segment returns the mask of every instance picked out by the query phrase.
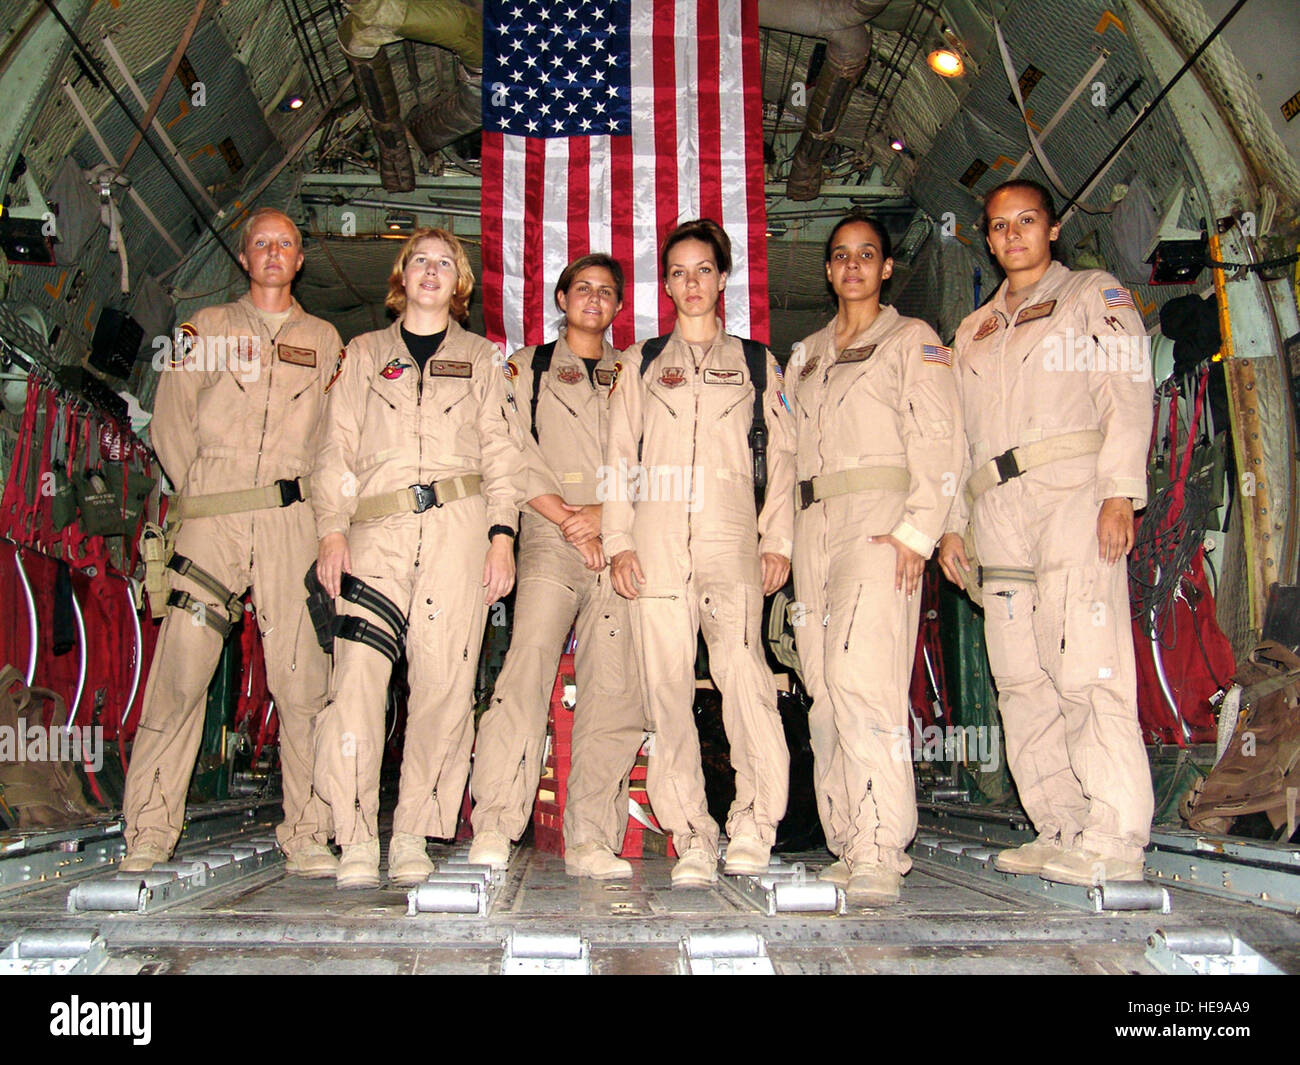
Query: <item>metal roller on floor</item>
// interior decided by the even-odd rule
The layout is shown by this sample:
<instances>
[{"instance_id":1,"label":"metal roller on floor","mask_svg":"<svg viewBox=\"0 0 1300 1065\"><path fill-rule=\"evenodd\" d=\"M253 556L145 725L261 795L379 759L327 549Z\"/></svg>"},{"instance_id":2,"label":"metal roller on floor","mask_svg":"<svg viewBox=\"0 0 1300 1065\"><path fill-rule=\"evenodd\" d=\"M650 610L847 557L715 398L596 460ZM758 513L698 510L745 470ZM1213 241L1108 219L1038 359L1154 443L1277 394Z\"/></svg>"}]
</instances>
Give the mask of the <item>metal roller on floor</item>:
<instances>
[{"instance_id":1,"label":"metal roller on floor","mask_svg":"<svg viewBox=\"0 0 1300 1065\"><path fill-rule=\"evenodd\" d=\"M577 935L529 933L512 930L504 942L501 973L505 975L533 975L538 974L591 975L590 946L588 940Z\"/></svg>"},{"instance_id":2,"label":"metal roller on floor","mask_svg":"<svg viewBox=\"0 0 1300 1065\"><path fill-rule=\"evenodd\" d=\"M227 886L284 861L273 838L254 838L224 847L218 847L166 863L161 863L144 873L118 873L78 884L68 893L67 912L107 911L150 913Z\"/></svg>"},{"instance_id":3,"label":"metal roller on floor","mask_svg":"<svg viewBox=\"0 0 1300 1065\"><path fill-rule=\"evenodd\" d=\"M723 877L723 883L740 893L749 902L768 916L792 913L821 913L834 914L848 912L843 892L834 885L811 877L801 864L786 865L774 856L766 874L754 877Z\"/></svg>"},{"instance_id":4,"label":"metal roller on floor","mask_svg":"<svg viewBox=\"0 0 1300 1065\"><path fill-rule=\"evenodd\" d=\"M775 970L767 954L765 940L761 934L743 930L734 931L691 933L681 939L679 945L678 972L683 975L775 975Z\"/></svg>"}]
</instances>

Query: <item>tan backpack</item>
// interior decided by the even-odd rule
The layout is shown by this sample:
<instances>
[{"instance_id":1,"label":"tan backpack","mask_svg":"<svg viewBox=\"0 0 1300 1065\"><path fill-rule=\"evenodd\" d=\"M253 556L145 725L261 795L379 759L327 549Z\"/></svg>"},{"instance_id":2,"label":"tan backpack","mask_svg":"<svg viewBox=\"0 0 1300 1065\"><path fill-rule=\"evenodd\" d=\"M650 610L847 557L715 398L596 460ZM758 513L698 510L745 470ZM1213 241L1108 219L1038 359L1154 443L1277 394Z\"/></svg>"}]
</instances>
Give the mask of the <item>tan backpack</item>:
<instances>
[{"instance_id":1,"label":"tan backpack","mask_svg":"<svg viewBox=\"0 0 1300 1065\"><path fill-rule=\"evenodd\" d=\"M56 826L96 816L100 813L85 797L75 764L57 760L51 744L47 745L46 757L37 761L2 756L25 743L27 729L45 725L40 705L42 701L52 704L54 712L50 720L59 724L66 715L65 703L57 693L45 688L27 686L20 671L11 665L0 666L0 726L7 734L0 754L0 798L16 818L20 829Z\"/></svg>"}]
</instances>

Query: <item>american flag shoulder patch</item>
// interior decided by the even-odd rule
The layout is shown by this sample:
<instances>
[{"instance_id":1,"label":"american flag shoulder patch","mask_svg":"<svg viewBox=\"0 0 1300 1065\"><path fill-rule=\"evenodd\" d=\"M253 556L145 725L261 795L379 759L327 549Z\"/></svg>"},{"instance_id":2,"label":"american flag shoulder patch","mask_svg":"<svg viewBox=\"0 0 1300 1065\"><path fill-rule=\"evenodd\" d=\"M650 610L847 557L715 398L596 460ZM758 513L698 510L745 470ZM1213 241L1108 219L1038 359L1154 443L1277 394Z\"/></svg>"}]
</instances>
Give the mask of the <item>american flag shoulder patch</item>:
<instances>
[{"instance_id":1,"label":"american flag shoulder patch","mask_svg":"<svg viewBox=\"0 0 1300 1065\"><path fill-rule=\"evenodd\" d=\"M922 348L923 361L936 363L951 367L952 361L952 349L946 346L926 344Z\"/></svg>"},{"instance_id":2,"label":"american flag shoulder patch","mask_svg":"<svg viewBox=\"0 0 1300 1065\"><path fill-rule=\"evenodd\" d=\"M1132 295L1128 289L1121 287L1105 288L1101 290L1106 307L1113 308L1127 307L1136 309Z\"/></svg>"}]
</instances>

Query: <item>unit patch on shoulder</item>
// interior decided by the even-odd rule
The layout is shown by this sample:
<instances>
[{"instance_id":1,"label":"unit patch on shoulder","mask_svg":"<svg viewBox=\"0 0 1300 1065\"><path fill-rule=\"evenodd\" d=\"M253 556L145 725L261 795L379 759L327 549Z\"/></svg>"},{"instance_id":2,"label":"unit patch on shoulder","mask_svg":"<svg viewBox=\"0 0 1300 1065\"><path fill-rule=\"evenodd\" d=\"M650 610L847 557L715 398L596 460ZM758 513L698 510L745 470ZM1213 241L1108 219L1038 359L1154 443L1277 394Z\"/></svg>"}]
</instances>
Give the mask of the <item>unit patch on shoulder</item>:
<instances>
[{"instance_id":1,"label":"unit patch on shoulder","mask_svg":"<svg viewBox=\"0 0 1300 1065\"><path fill-rule=\"evenodd\" d=\"M820 361L820 356L815 356L805 364L799 371L799 379L804 380L814 372L818 366Z\"/></svg>"},{"instance_id":2,"label":"unit patch on shoulder","mask_svg":"<svg viewBox=\"0 0 1300 1065\"><path fill-rule=\"evenodd\" d=\"M565 366L557 371L556 377L563 383L568 384L576 384L582 381L584 374L579 368L571 366Z\"/></svg>"},{"instance_id":3,"label":"unit patch on shoulder","mask_svg":"<svg viewBox=\"0 0 1300 1065\"><path fill-rule=\"evenodd\" d=\"M999 320L997 315L990 315L980 326L972 338L975 342L983 339L997 331L999 327Z\"/></svg>"},{"instance_id":4,"label":"unit patch on shoulder","mask_svg":"<svg viewBox=\"0 0 1300 1065\"><path fill-rule=\"evenodd\" d=\"M612 387L617 377L618 370L616 363L616 367L612 369L601 369L599 368L595 370L595 378L596 384L602 387Z\"/></svg>"},{"instance_id":5,"label":"unit patch on shoulder","mask_svg":"<svg viewBox=\"0 0 1300 1065\"><path fill-rule=\"evenodd\" d=\"M876 344L862 346L846 349L836 358L836 365L848 363L857 363L866 361L872 357L877 346Z\"/></svg>"},{"instance_id":6,"label":"unit patch on shoulder","mask_svg":"<svg viewBox=\"0 0 1300 1065\"><path fill-rule=\"evenodd\" d=\"M347 352L346 347L339 351L334 368L325 385L325 392L329 391L341 375L342 373Z\"/></svg>"},{"instance_id":7,"label":"unit patch on shoulder","mask_svg":"<svg viewBox=\"0 0 1300 1065\"><path fill-rule=\"evenodd\" d=\"M741 385L745 382L744 372L737 370L710 369L704 369L703 380L706 384L718 384Z\"/></svg>"},{"instance_id":8,"label":"unit patch on shoulder","mask_svg":"<svg viewBox=\"0 0 1300 1065\"><path fill-rule=\"evenodd\" d=\"M1057 301L1053 299L1023 308L1016 317L1015 326L1050 316L1053 312Z\"/></svg>"},{"instance_id":9,"label":"unit patch on shoulder","mask_svg":"<svg viewBox=\"0 0 1300 1065\"><path fill-rule=\"evenodd\" d=\"M312 368L316 368L316 350L287 345L279 342L276 346L278 360L285 363Z\"/></svg>"},{"instance_id":10,"label":"unit patch on shoulder","mask_svg":"<svg viewBox=\"0 0 1300 1065\"><path fill-rule=\"evenodd\" d=\"M433 360L426 365L429 376L440 377L472 378L472 363L463 361Z\"/></svg>"},{"instance_id":11,"label":"unit patch on shoulder","mask_svg":"<svg viewBox=\"0 0 1300 1065\"><path fill-rule=\"evenodd\" d=\"M382 377L389 380L394 380L400 378L405 370L412 368L413 364L408 361L404 361L403 357L396 357L388 362L380 371Z\"/></svg>"},{"instance_id":12,"label":"unit patch on shoulder","mask_svg":"<svg viewBox=\"0 0 1300 1065\"><path fill-rule=\"evenodd\" d=\"M923 361L951 367L952 361L952 349L946 346L923 344L922 353Z\"/></svg>"},{"instance_id":13,"label":"unit patch on shoulder","mask_svg":"<svg viewBox=\"0 0 1300 1065\"><path fill-rule=\"evenodd\" d=\"M1106 288L1101 290L1105 305L1109 308L1121 308L1126 307L1136 309L1132 295L1127 288L1119 287L1115 288Z\"/></svg>"},{"instance_id":14,"label":"unit patch on shoulder","mask_svg":"<svg viewBox=\"0 0 1300 1065\"><path fill-rule=\"evenodd\" d=\"M658 380L659 384L667 388L675 388L684 384L686 379L684 368L679 366L670 366L664 368Z\"/></svg>"}]
</instances>

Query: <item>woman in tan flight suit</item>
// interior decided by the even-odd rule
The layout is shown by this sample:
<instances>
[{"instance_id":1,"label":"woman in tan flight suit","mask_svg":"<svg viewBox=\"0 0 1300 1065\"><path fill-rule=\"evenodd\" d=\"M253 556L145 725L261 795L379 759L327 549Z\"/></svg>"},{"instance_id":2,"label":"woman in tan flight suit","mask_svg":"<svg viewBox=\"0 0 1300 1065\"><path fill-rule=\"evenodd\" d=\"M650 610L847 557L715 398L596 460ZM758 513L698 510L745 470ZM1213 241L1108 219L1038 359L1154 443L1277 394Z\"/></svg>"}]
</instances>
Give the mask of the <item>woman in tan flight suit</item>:
<instances>
[{"instance_id":1,"label":"woman in tan flight suit","mask_svg":"<svg viewBox=\"0 0 1300 1065\"><path fill-rule=\"evenodd\" d=\"M741 340L724 332L716 310L730 267L730 241L720 226L707 219L680 224L665 240L660 257L666 290L677 310L676 326L652 360L643 358L644 341L626 350L611 399L603 541L616 591L631 600L653 737L647 784L653 811L671 835L680 857L672 873L673 887L705 887L716 880L719 827L708 814L693 707L698 632L708 641L711 674L721 693L737 793L728 818L727 874L763 873L788 796L788 754L777 706L775 680L764 659L761 623L763 597L780 587L788 576L792 529L793 473L791 428L781 396L781 370L761 345L753 361L764 367L766 380L760 399L767 431L765 503L756 516L753 454L749 437L755 409L754 375Z\"/></svg>"},{"instance_id":2,"label":"woman in tan flight suit","mask_svg":"<svg viewBox=\"0 0 1300 1065\"><path fill-rule=\"evenodd\" d=\"M601 880L630 877L632 866L618 856L628 819L628 776L642 742L644 715L627 602L613 591L600 544L601 513L598 486L608 421L607 410L618 355L603 336L622 306L623 276L619 263L605 254L590 254L567 265L556 285L553 298L565 317L564 331L552 345L524 348L509 359L507 371L522 421L533 428L547 466L560 483L564 498L553 497L549 478L528 488L532 511L523 511L512 641L489 708L479 723L472 780L474 840L469 860L501 867L507 864L511 840L524 833L541 772L548 703L564 641L576 618L577 704L574 709L571 766L563 824L566 872Z\"/></svg>"},{"instance_id":3,"label":"woman in tan flight suit","mask_svg":"<svg viewBox=\"0 0 1300 1065\"><path fill-rule=\"evenodd\" d=\"M998 855L998 869L1082 886L1112 880L1140 880L1154 806L1149 769L1138 726L1135 667L1125 557L1134 543L1134 511L1147 501L1146 458L1152 422L1152 384L1145 329L1131 293L1103 270L1072 271L1052 259L1051 245L1061 230L1050 193L1035 181L1013 180L997 187L986 197L983 221L988 245L1007 277L991 300L962 321L954 341L969 451L967 470L940 547L940 561L948 578L960 584L972 569L961 538L970 517L980 564L1020 578L984 581L986 647L998 690L1010 769L1023 805L1037 832L1036 840Z\"/></svg>"},{"instance_id":4,"label":"woman in tan flight suit","mask_svg":"<svg viewBox=\"0 0 1300 1065\"><path fill-rule=\"evenodd\" d=\"M512 411L500 355L493 344L461 329L474 279L458 238L442 229L420 229L405 243L390 275L387 305L401 316L389 329L360 335L346 348L329 389L322 449L312 481L319 542L317 572L327 592L339 596L342 574L349 573L391 602L396 614L341 597L336 606L345 617L336 646L331 694L318 726L316 784L336 815L336 839L344 847L337 881L339 888L377 886L379 873L378 799L385 701L393 661L404 640L409 667L410 692L399 794L388 858L390 882L409 885L431 873L425 838L454 836L465 785L473 736L473 689L487 607L508 593L514 581L513 537L518 507L523 499L528 445Z\"/></svg>"},{"instance_id":5,"label":"woman in tan flight suit","mask_svg":"<svg viewBox=\"0 0 1300 1065\"><path fill-rule=\"evenodd\" d=\"M795 631L804 681L811 695L810 734L815 760L815 792L829 847L838 859L821 877L845 887L851 904L877 906L894 902L911 863L904 852L916 829L915 795L907 735L909 688L919 621L919 586L924 566L943 530L962 459L961 416L951 366L951 354L928 325L880 304L881 286L893 271L890 236L879 221L852 214L836 225L825 245L825 274L839 304L835 319L797 346L786 369L786 389L797 427L796 463L798 482L794 561L795 590L800 612Z\"/></svg>"}]
</instances>

